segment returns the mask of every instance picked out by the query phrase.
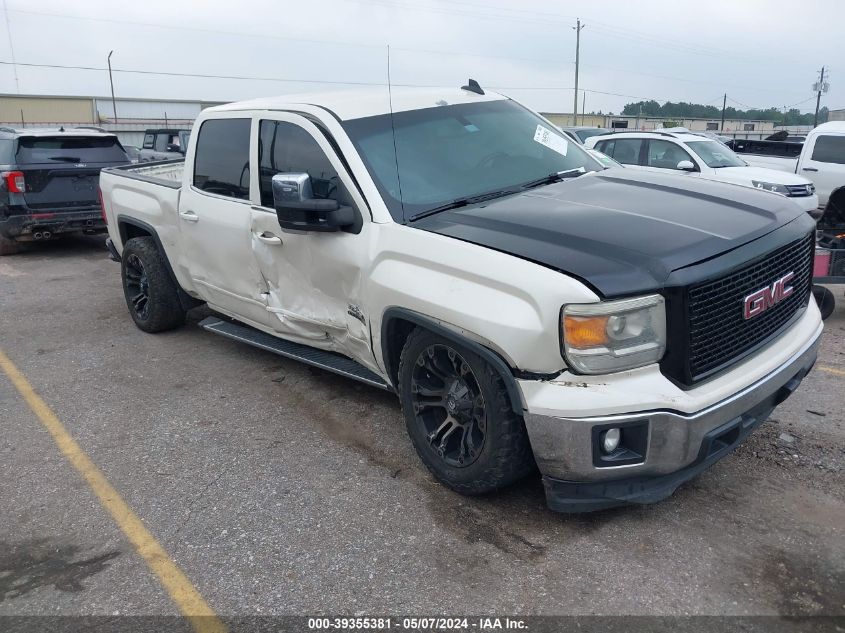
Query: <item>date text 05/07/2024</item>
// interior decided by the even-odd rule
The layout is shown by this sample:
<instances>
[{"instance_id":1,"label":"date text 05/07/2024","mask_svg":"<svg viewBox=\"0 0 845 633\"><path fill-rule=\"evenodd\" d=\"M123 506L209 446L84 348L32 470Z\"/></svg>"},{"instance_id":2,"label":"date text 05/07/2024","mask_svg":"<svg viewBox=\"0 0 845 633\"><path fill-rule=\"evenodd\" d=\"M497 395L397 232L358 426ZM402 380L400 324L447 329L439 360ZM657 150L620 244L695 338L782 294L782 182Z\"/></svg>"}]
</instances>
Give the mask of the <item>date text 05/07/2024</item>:
<instances>
[{"instance_id":1,"label":"date text 05/07/2024","mask_svg":"<svg viewBox=\"0 0 845 633\"><path fill-rule=\"evenodd\" d=\"M357 616L355 617L334 617L308 618L307 625L309 630L369 630L376 631L392 629L414 631L436 631L440 630L463 631L524 630L528 628L525 621L517 618L483 617L400 617L402 618Z\"/></svg>"}]
</instances>

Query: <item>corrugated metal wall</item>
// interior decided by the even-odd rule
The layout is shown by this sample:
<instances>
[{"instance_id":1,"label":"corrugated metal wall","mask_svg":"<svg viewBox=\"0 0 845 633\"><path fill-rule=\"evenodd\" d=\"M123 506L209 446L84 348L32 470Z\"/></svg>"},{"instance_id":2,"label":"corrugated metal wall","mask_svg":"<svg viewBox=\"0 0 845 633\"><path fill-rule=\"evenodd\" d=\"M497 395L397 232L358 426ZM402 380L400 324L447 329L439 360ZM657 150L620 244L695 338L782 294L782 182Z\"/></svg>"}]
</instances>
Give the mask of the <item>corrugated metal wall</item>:
<instances>
[{"instance_id":1,"label":"corrugated metal wall","mask_svg":"<svg viewBox=\"0 0 845 633\"><path fill-rule=\"evenodd\" d=\"M196 118L202 109L202 105L198 102L190 103L166 101L137 101L116 99L118 121L123 119L134 120L185 120L192 120ZM101 121L111 121L114 117L113 105L110 99L99 98L94 101Z\"/></svg>"}]
</instances>

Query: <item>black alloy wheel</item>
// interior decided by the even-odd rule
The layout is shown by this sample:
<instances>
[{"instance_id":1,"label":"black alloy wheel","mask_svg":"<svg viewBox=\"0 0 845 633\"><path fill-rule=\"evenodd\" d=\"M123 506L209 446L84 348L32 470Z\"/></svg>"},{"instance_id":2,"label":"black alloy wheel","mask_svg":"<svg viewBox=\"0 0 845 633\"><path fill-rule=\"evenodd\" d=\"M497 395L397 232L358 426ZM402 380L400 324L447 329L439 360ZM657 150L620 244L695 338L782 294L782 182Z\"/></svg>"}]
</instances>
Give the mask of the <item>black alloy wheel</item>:
<instances>
[{"instance_id":1,"label":"black alloy wheel","mask_svg":"<svg viewBox=\"0 0 845 633\"><path fill-rule=\"evenodd\" d=\"M478 381L470 366L456 350L444 344L434 344L423 349L416 359L412 372L411 383L411 398L416 421L423 428L431 451L448 465L457 468L464 468L474 463L481 454L485 441L487 418L484 396Z\"/></svg>"},{"instance_id":2,"label":"black alloy wheel","mask_svg":"<svg viewBox=\"0 0 845 633\"><path fill-rule=\"evenodd\" d=\"M138 319L145 321L149 320L150 310L149 282L146 270L142 261L137 255L133 253L126 258L125 265L125 280L127 296Z\"/></svg>"}]
</instances>

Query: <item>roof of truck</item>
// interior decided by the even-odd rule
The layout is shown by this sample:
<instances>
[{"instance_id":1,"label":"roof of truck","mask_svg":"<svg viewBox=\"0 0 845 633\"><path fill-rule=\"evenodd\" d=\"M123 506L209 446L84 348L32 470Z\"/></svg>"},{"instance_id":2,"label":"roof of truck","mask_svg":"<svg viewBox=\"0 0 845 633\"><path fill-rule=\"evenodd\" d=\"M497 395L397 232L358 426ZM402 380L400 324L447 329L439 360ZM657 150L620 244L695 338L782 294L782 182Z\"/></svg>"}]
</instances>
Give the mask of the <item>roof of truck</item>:
<instances>
[{"instance_id":1,"label":"roof of truck","mask_svg":"<svg viewBox=\"0 0 845 633\"><path fill-rule=\"evenodd\" d=\"M391 111L390 97L387 86L380 88L284 95L226 104L209 108L205 111L272 110L288 110L297 105L313 105L322 107L330 111L341 120L346 120L386 114ZM458 88L414 88L393 86L392 91L392 112L400 112L438 106L507 99L502 95L488 90L482 95Z\"/></svg>"},{"instance_id":2,"label":"roof of truck","mask_svg":"<svg viewBox=\"0 0 845 633\"><path fill-rule=\"evenodd\" d=\"M810 132L845 132L845 121L832 121L819 125Z\"/></svg>"}]
</instances>

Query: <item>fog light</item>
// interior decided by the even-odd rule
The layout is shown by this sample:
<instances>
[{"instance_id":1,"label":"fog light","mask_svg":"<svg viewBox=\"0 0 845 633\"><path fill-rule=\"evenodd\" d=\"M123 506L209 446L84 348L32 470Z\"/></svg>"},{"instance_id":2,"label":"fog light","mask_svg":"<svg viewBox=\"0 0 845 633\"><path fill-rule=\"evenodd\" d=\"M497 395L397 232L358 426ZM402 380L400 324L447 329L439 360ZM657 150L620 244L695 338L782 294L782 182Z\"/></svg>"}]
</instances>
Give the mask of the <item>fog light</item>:
<instances>
[{"instance_id":1,"label":"fog light","mask_svg":"<svg viewBox=\"0 0 845 633\"><path fill-rule=\"evenodd\" d=\"M618 448L621 437L621 432L619 428L612 428L602 433L601 442L603 452L607 454L613 453Z\"/></svg>"}]
</instances>

